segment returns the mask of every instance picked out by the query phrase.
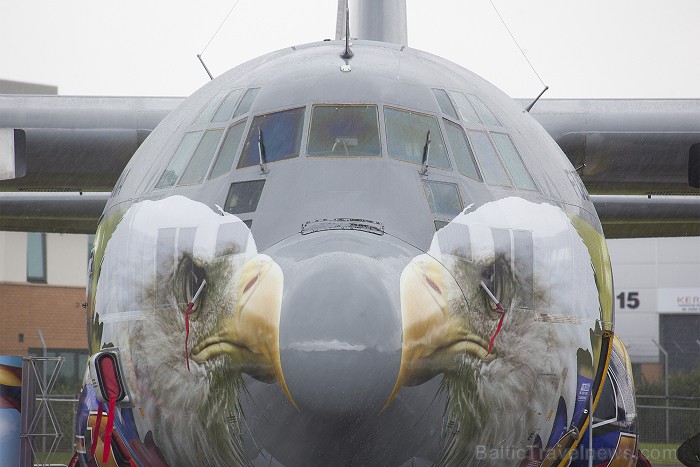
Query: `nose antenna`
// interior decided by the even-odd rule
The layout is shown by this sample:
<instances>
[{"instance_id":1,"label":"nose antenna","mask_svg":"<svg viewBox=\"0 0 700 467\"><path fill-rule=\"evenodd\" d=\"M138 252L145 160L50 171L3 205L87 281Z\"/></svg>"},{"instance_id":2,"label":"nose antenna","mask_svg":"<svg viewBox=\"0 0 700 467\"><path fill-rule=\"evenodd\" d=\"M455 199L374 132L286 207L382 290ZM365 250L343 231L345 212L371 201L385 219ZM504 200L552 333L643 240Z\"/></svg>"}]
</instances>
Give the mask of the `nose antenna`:
<instances>
[{"instance_id":1,"label":"nose antenna","mask_svg":"<svg viewBox=\"0 0 700 467\"><path fill-rule=\"evenodd\" d=\"M204 68L206 72L210 78L210 80L213 80L214 79L212 74L206 65L203 59L202 58L201 54L197 54L197 57Z\"/></svg>"},{"instance_id":2,"label":"nose antenna","mask_svg":"<svg viewBox=\"0 0 700 467\"><path fill-rule=\"evenodd\" d=\"M348 4L346 0L345 9L345 49L341 56L345 61L352 58L354 54L350 49L350 45L349 38L350 40L349 23L349 8Z\"/></svg>"},{"instance_id":3,"label":"nose antenna","mask_svg":"<svg viewBox=\"0 0 700 467\"><path fill-rule=\"evenodd\" d=\"M201 53L196 55L197 57L204 68L211 81L214 78L208 67L206 65L202 57L202 56L221 29L226 21L229 17L238 4L240 0L236 0L226 16L224 18L219 26L205 46Z\"/></svg>"},{"instance_id":4,"label":"nose antenna","mask_svg":"<svg viewBox=\"0 0 700 467\"><path fill-rule=\"evenodd\" d=\"M542 96L549 88L550 87L545 85L544 89L540 92L540 93L535 99L525 110L525 111L529 113L530 111L534 106L537 102Z\"/></svg>"}]
</instances>

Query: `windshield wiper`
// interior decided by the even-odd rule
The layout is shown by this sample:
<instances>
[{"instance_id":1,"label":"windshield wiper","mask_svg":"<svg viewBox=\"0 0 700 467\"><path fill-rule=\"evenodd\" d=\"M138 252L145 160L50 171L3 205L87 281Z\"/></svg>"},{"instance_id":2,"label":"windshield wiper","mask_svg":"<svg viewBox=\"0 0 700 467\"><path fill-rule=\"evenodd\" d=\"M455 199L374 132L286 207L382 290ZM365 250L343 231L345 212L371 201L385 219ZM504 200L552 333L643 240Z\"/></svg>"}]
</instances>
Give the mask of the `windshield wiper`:
<instances>
[{"instance_id":1,"label":"windshield wiper","mask_svg":"<svg viewBox=\"0 0 700 467\"><path fill-rule=\"evenodd\" d=\"M261 173L265 174L269 172L266 166L266 160L265 149L263 140L263 136L261 127L258 127L258 144L259 162Z\"/></svg>"},{"instance_id":2,"label":"windshield wiper","mask_svg":"<svg viewBox=\"0 0 700 467\"><path fill-rule=\"evenodd\" d=\"M431 142L430 131L429 129L427 132L425 144L423 149L422 162L422 167L420 171L419 170L420 175L426 175L428 168L428 160Z\"/></svg>"}]
</instances>

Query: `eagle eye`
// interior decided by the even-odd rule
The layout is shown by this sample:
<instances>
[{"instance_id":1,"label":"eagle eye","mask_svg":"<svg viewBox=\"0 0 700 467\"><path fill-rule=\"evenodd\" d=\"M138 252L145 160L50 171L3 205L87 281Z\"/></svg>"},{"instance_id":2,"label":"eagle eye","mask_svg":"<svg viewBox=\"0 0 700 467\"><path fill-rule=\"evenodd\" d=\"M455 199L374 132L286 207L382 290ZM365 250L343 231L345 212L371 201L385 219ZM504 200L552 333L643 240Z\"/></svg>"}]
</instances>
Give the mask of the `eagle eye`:
<instances>
[{"instance_id":1,"label":"eagle eye","mask_svg":"<svg viewBox=\"0 0 700 467\"><path fill-rule=\"evenodd\" d=\"M497 256L494 262L482 268L480 275L480 279L503 307L508 307L509 295L509 284L511 276L511 271L506 258ZM492 300L484 292L483 296L488 310L493 311L497 308ZM493 317L498 317L498 314L493 314Z\"/></svg>"},{"instance_id":2,"label":"eagle eye","mask_svg":"<svg viewBox=\"0 0 700 467\"><path fill-rule=\"evenodd\" d=\"M481 280L488 289L498 298L496 283L495 265L492 263L482 268L480 276Z\"/></svg>"},{"instance_id":3,"label":"eagle eye","mask_svg":"<svg viewBox=\"0 0 700 467\"><path fill-rule=\"evenodd\" d=\"M198 265L189 257L184 257L180 265L180 302L186 305L192 302L194 297L206 278L206 269ZM193 307L193 311L196 311L203 298L201 293Z\"/></svg>"}]
</instances>

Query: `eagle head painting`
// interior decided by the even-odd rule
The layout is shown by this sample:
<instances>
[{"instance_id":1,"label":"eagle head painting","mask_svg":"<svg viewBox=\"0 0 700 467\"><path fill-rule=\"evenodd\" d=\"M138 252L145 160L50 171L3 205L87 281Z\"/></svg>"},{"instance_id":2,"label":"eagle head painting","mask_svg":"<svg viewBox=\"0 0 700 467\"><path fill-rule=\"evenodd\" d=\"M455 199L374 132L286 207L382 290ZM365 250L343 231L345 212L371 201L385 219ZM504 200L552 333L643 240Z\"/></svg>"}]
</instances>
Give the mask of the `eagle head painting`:
<instances>
[{"instance_id":1,"label":"eagle head painting","mask_svg":"<svg viewBox=\"0 0 700 467\"><path fill-rule=\"evenodd\" d=\"M239 398L245 389L242 377L244 373L262 382L277 383L293 404L282 373L279 354L279 325L283 279L281 270L271 258L257 253L255 244L247 226L235 216L216 213L205 205L178 195L156 201L143 201L131 206L116 227L107 244L101 264L94 309L102 327L101 347L118 348L131 400L130 415L116 420L126 425L132 419L143 444L145 437L158 448L159 454L168 465L245 465L238 424L241 419Z\"/></svg>"},{"instance_id":2,"label":"eagle head painting","mask_svg":"<svg viewBox=\"0 0 700 467\"><path fill-rule=\"evenodd\" d=\"M516 465L536 449L552 448L579 416L590 387L594 355L598 352L591 332L600 316L599 295L589 252L571 221L561 209L547 204L535 204L519 198L505 198L461 213L449 224L435 233L429 252L418 256L404 268L401 278L401 298L403 337L401 368L390 400L400 396L401 386L416 386L442 374L441 389L447 392L439 465Z\"/></svg>"},{"instance_id":3,"label":"eagle head painting","mask_svg":"<svg viewBox=\"0 0 700 467\"><path fill-rule=\"evenodd\" d=\"M427 253L400 257L393 289L398 292L401 338L395 350L397 371L380 398L385 410L371 415L378 425L392 417L405 417L383 436L399 438L421 424L403 423L419 411L387 410L396 398L409 408L412 390L406 387L439 388L431 408L440 412L435 420L435 465L549 465L538 455L564 452L585 421L601 351L601 289L594 258L576 220L554 205L533 203L519 198L506 198L464 210L450 223L435 233ZM179 196L135 203L115 223L108 241L99 240L95 258L93 334L101 334L96 346L118 352L130 400L119 408L115 422L129 446L154 465L248 465L242 426L248 422L241 407L249 407L250 394L264 386L283 404L265 416L278 417L283 440L295 426L303 432L304 422L317 423L313 410L299 412L283 376L280 354L280 320L283 309L284 274L275 259L258 252L249 228L236 216L216 212L204 204ZM357 445L357 449L384 449L379 446Z\"/></svg>"}]
</instances>

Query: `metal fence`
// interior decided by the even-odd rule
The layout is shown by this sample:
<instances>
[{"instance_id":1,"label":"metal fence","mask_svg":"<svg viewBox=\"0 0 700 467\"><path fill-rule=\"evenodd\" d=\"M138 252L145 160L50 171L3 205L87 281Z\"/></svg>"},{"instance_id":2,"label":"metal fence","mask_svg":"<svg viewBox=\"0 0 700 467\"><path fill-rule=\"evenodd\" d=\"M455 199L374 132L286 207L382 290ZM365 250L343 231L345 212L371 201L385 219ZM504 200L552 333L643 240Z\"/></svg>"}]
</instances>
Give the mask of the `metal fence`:
<instances>
[{"instance_id":1,"label":"metal fence","mask_svg":"<svg viewBox=\"0 0 700 467\"><path fill-rule=\"evenodd\" d=\"M679 444L692 434L700 430L700 397L687 397L671 396L667 399L663 396L637 395L639 428L640 439L645 442L654 443ZM77 409L78 395L51 395L50 399L63 435L57 448L57 452L74 452L75 428L74 420ZM666 429L668 419L668 434Z\"/></svg>"},{"instance_id":2,"label":"metal fence","mask_svg":"<svg viewBox=\"0 0 700 467\"><path fill-rule=\"evenodd\" d=\"M21 466L60 466L66 463L55 463L56 457L67 457L56 454L59 452L68 453L75 449L72 445L76 435L72 431L78 400L76 396L61 396L54 394L54 388L64 360L62 356L52 357L41 357L29 356L22 359L22 376L20 444L19 462ZM71 430L70 437L65 433L66 429Z\"/></svg>"},{"instance_id":3,"label":"metal fence","mask_svg":"<svg viewBox=\"0 0 700 467\"><path fill-rule=\"evenodd\" d=\"M700 397L690 397L650 395L637 395L638 423L640 440L646 443L661 443L678 445L691 435L700 430ZM62 435L56 449L56 453L74 453L75 427L74 419L77 411L78 395L63 395L51 394L48 400L52 404L56 419ZM41 444L51 442L42 439L38 442L40 451L47 452L50 446ZM50 425L50 421L41 421L42 426L45 422ZM37 403L41 398L37 397Z\"/></svg>"},{"instance_id":4,"label":"metal fence","mask_svg":"<svg viewBox=\"0 0 700 467\"><path fill-rule=\"evenodd\" d=\"M692 397L652 395L637 395L637 406L639 425L639 435L642 442L679 444L691 435L697 433L700 429L700 397Z\"/></svg>"},{"instance_id":5,"label":"metal fence","mask_svg":"<svg viewBox=\"0 0 700 467\"><path fill-rule=\"evenodd\" d=\"M75 448L74 444L75 440L75 424L74 422L78 405L78 395L58 395L52 394L47 400L52 404L58 426L60 427L61 436L55 452L74 452ZM37 443L43 452L47 452L49 447L46 440L43 439ZM48 415L44 414L40 421L42 425L51 424L48 419ZM37 402L41 399L37 398Z\"/></svg>"}]
</instances>

